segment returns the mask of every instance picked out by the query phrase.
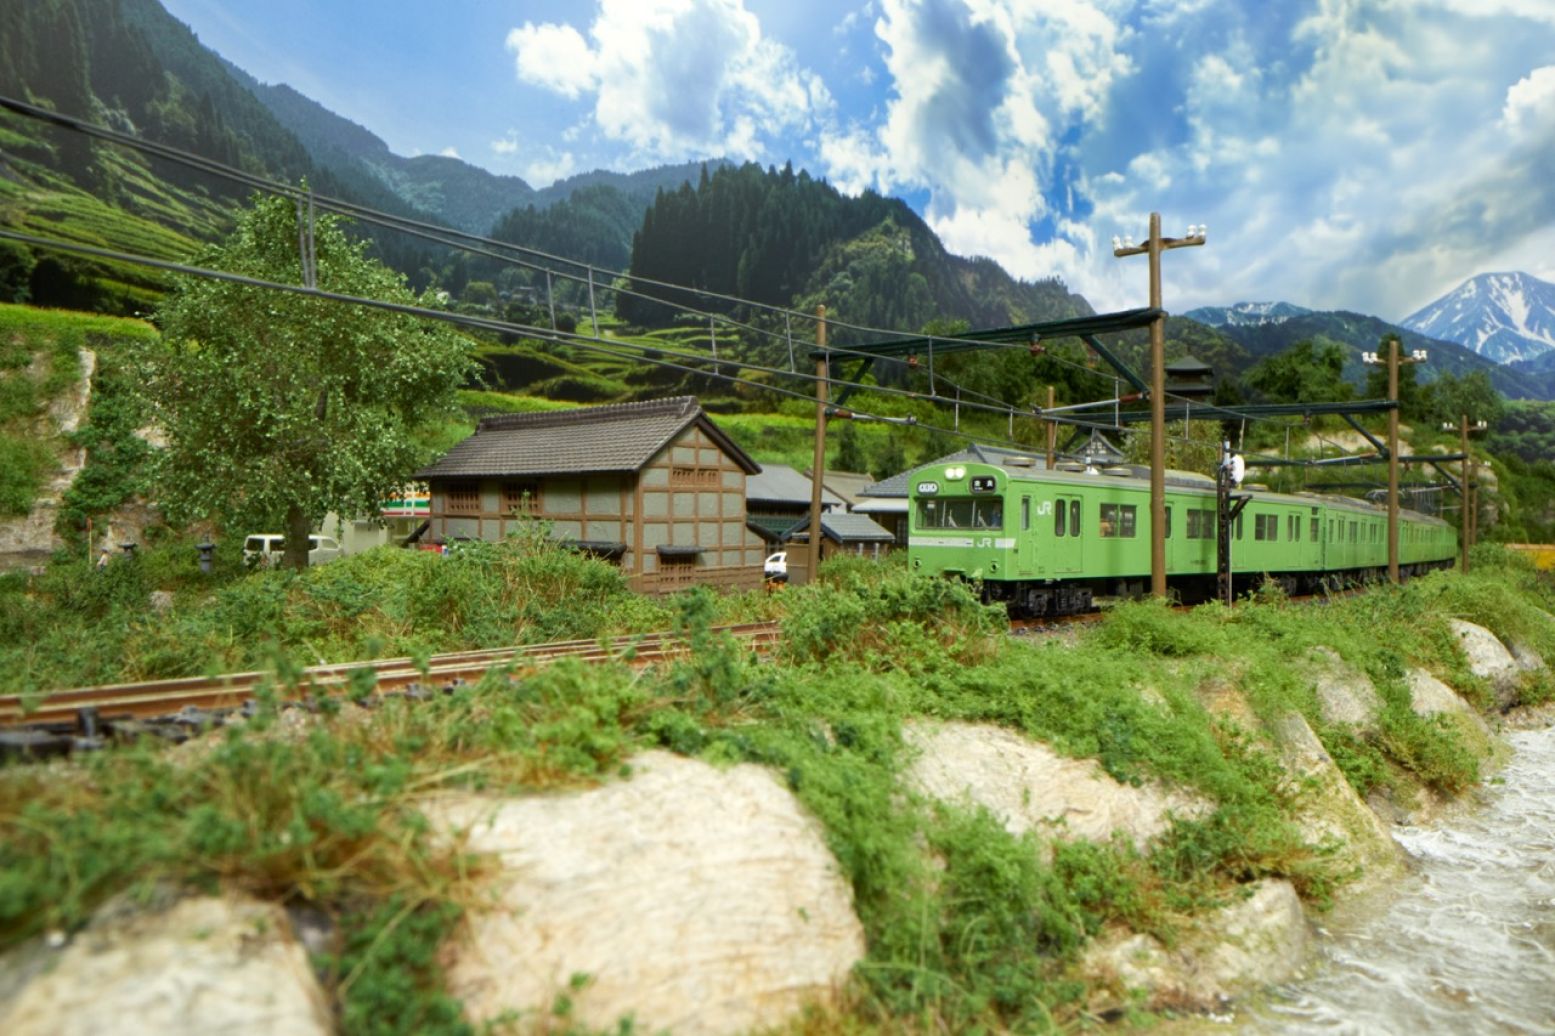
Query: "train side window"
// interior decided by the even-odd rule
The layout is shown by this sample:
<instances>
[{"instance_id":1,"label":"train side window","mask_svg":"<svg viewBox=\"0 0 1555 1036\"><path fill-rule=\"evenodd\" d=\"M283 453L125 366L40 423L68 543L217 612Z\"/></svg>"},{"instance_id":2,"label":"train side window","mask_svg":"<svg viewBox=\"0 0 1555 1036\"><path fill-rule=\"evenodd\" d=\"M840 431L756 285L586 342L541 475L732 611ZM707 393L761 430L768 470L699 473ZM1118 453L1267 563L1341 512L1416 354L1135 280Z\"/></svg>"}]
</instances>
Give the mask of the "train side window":
<instances>
[{"instance_id":1,"label":"train side window","mask_svg":"<svg viewBox=\"0 0 1555 1036\"><path fill-rule=\"evenodd\" d=\"M1236 539L1241 540L1243 537L1243 515L1238 513L1235 524L1235 533Z\"/></svg>"},{"instance_id":2,"label":"train side window","mask_svg":"<svg viewBox=\"0 0 1555 1036\"><path fill-rule=\"evenodd\" d=\"M1057 501L1055 509L1055 520L1054 533L1055 537L1062 537L1066 535L1066 520L1067 508L1064 501L1061 499Z\"/></svg>"},{"instance_id":3,"label":"train side window","mask_svg":"<svg viewBox=\"0 0 1555 1036\"><path fill-rule=\"evenodd\" d=\"M1081 505L1079 500L1072 500L1070 503L1070 530L1069 535L1075 537L1081 536Z\"/></svg>"},{"instance_id":4,"label":"train side window","mask_svg":"<svg viewBox=\"0 0 1555 1036\"><path fill-rule=\"evenodd\" d=\"M1315 543L1319 540L1319 532L1320 526L1318 518L1312 517L1310 520L1310 540Z\"/></svg>"},{"instance_id":5,"label":"train side window","mask_svg":"<svg viewBox=\"0 0 1555 1036\"><path fill-rule=\"evenodd\" d=\"M1168 505L1164 510L1164 530L1163 534L1164 538L1170 538L1172 534L1172 508Z\"/></svg>"},{"instance_id":6,"label":"train side window","mask_svg":"<svg viewBox=\"0 0 1555 1036\"><path fill-rule=\"evenodd\" d=\"M1022 531L1029 531L1031 527L1030 522L1030 496L1023 496L1021 499L1021 527Z\"/></svg>"}]
</instances>

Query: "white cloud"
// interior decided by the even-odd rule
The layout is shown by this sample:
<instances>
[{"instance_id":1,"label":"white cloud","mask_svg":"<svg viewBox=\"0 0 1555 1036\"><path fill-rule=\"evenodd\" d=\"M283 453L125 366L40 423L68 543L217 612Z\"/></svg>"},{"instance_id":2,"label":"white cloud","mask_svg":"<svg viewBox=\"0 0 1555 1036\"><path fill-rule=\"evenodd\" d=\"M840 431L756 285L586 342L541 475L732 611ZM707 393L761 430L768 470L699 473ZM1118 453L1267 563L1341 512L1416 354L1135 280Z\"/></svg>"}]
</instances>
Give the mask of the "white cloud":
<instances>
[{"instance_id":1,"label":"white cloud","mask_svg":"<svg viewBox=\"0 0 1555 1036\"><path fill-rule=\"evenodd\" d=\"M452 146L448 146L439 151L438 154L443 157L458 159L461 157L456 148Z\"/></svg>"},{"instance_id":2,"label":"white cloud","mask_svg":"<svg viewBox=\"0 0 1555 1036\"><path fill-rule=\"evenodd\" d=\"M1513 132L1530 132L1555 126L1555 66L1544 66L1533 71L1508 89L1501 119L1502 125Z\"/></svg>"},{"instance_id":3,"label":"white cloud","mask_svg":"<svg viewBox=\"0 0 1555 1036\"><path fill-rule=\"evenodd\" d=\"M523 170L523 178L533 187L540 188L551 184L572 174L577 168L575 156L570 152L556 153L546 148L546 154L531 161Z\"/></svg>"},{"instance_id":4,"label":"white cloud","mask_svg":"<svg viewBox=\"0 0 1555 1036\"><path fill-rule=\"evenodd\" d=\"M504 137L491 142L490 147L493 153L504 156L510 156L518 152L519 144L515 131L510 130Z\"/></svg>"},{"instance_id":5,"label":"white cloud","mask_svg":"<svg viewBox=\"0 0 1555 1036\"><path fill-rule=\"evenodd\" d=\"M570 25L543 24L538 26L528 22L521 27L511 30L506 37L506 48L514 53L517 76L522 81L549 89L570 98L575 98L595 85L596 56L582 36Z\"/></svg>"},{"instance_id":6,"label":"white cloud","mask_svg":"<svg viewBox=\"0 0 1555 1036\"><path fill-rule=\"evenodd\" d=\"M1103 115L1112 85L1132 67L1119 46L1126 36L1107 0L1053 0L1039 5L1012 0L882 0L874 31L885 48L884 63L893 92L879 125L832 127L821 135L819 152L828 174L845 189L928 190L925 218L953 252L990 256L1021 277L1043 276L1051 271L1041 265L1073 250L1061 242L1045 247L1033 241L1029 224L1049 214L1044 194L1052 186L1061 137L1066 130Z\"/></svg>"},{"instance_id":7,"label":"white cloud","mask_svg":"<svg viewBox=\"0 0 1555 1036\"><path fill-rule=\"evenodd\" d=\"M828 109L832 100L820 78L799 67L791 51L763 36L759 22L740 0L599 0L598 11L586 38L570 25L527 24L508 33L508 47L515 52L519 79L570 98L589 97L593 122L608 139L626 143L643 159L671 159L706 153L756 158L765 140L786 131L806 129L815 115Z\"/></svg>"}]
</instances>

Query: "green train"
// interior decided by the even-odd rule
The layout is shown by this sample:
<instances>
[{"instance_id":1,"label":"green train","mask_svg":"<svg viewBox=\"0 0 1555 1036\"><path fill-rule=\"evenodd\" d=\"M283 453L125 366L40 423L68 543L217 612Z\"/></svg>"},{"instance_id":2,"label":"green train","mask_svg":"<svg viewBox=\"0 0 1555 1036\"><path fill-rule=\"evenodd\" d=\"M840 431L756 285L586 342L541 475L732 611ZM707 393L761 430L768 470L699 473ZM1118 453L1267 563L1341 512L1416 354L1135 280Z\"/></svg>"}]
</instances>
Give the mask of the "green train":
<instances>
[{"instance_id":1,"label":"green train","mask_svg":"<svg viewBox=\"0 0 1555 1036\"><path fill-rule=\"evenodd\" d=\"M987 600L1004 602L1016 617L1089 611L1098 597L1140 597L1150 589L1150 492L1147 469L1132 467L1086 468L1067 464L1051 472L1016 456L998 464L973 462L936 464L916 471L910 480L909 565L916 571L977 581ZM1386 576L1387 511L1359 499L1306 493L1276 493L1249 486L1249 500L1231 525L1232 584L1238 594L1272 580L1292 594ZM1215 480L1195 473L1168 472L1166 479L1165 559L1169 589L1186 604L1210 599L1216 594L1217 498ZM1451 566L1458 550L1455 529L1440 519L1405 510L1400 517L1400 576Z\"/></svg>"}]
</instances>

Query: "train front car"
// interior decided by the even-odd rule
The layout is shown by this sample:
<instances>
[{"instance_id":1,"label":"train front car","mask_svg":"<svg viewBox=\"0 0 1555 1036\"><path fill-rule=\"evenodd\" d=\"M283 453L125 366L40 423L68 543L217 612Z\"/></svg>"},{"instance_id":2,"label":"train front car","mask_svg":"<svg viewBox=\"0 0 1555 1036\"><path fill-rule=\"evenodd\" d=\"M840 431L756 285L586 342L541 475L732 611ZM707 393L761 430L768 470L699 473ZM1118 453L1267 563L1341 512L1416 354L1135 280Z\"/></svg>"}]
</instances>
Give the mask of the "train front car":
<instances>
[{"instance_id":1,"label":"train front car","mask_svg":"<svg viewBox=\"0 0 1555 1036\"><path fill-rule=\"evenodd\" d=\"M1038 614L1054 610L1082 610L1090 606L1090 594L1082 588L1055 586L1042 556L1044 544L1037 533L1037 514L1045 506L1032 468L1019 465L1002 466L972 462L929 466L914 473L910 484L909 563L913 571L970 581L978 586L985 601L1005 603L1013 615Z\"/></svg>"}]
</instances>

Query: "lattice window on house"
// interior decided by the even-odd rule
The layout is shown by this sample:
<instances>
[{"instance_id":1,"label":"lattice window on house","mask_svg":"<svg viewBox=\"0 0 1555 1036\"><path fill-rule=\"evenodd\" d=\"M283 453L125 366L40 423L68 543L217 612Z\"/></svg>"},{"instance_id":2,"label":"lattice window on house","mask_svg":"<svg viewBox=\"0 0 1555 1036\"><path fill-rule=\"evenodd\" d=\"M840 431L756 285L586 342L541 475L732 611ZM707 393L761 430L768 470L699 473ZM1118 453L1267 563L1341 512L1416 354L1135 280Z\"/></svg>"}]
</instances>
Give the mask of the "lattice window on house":
<instances>
[{"instance_id":1,"label":"lattice window on house","mask_svg":"<svg viewBox=\"0 0 1555 1036\"><path fill-rule=\"evenodd\" d=\"M670 483L676 486L715 487L720 485L721 474L718 468L687 465L676 465L671 468Z\"/></svg>"},{"instance_id":2,"label":"lattice window on house","mask_svg":"<svg viewBox=\"0 0 1555 1036\"><path fill-rule=\"evenodd\" d=\"M502 484L501 510L504 515L533 515L539 513L540 487L538 482L507 482Z\"/></svg>"},{"instance_id":3,"label":"lattice window on house","mask_svg":"<svg viewBox=\"0 0 1555 1036\"><path fill-rule=\"evenodd\" d=\"M448 488L446 496L447 501L446 508L448 514L479 514L481 510L481 494L478 486L471 485L467 486L452 486Z\"/></svg>"}]
</instances>

